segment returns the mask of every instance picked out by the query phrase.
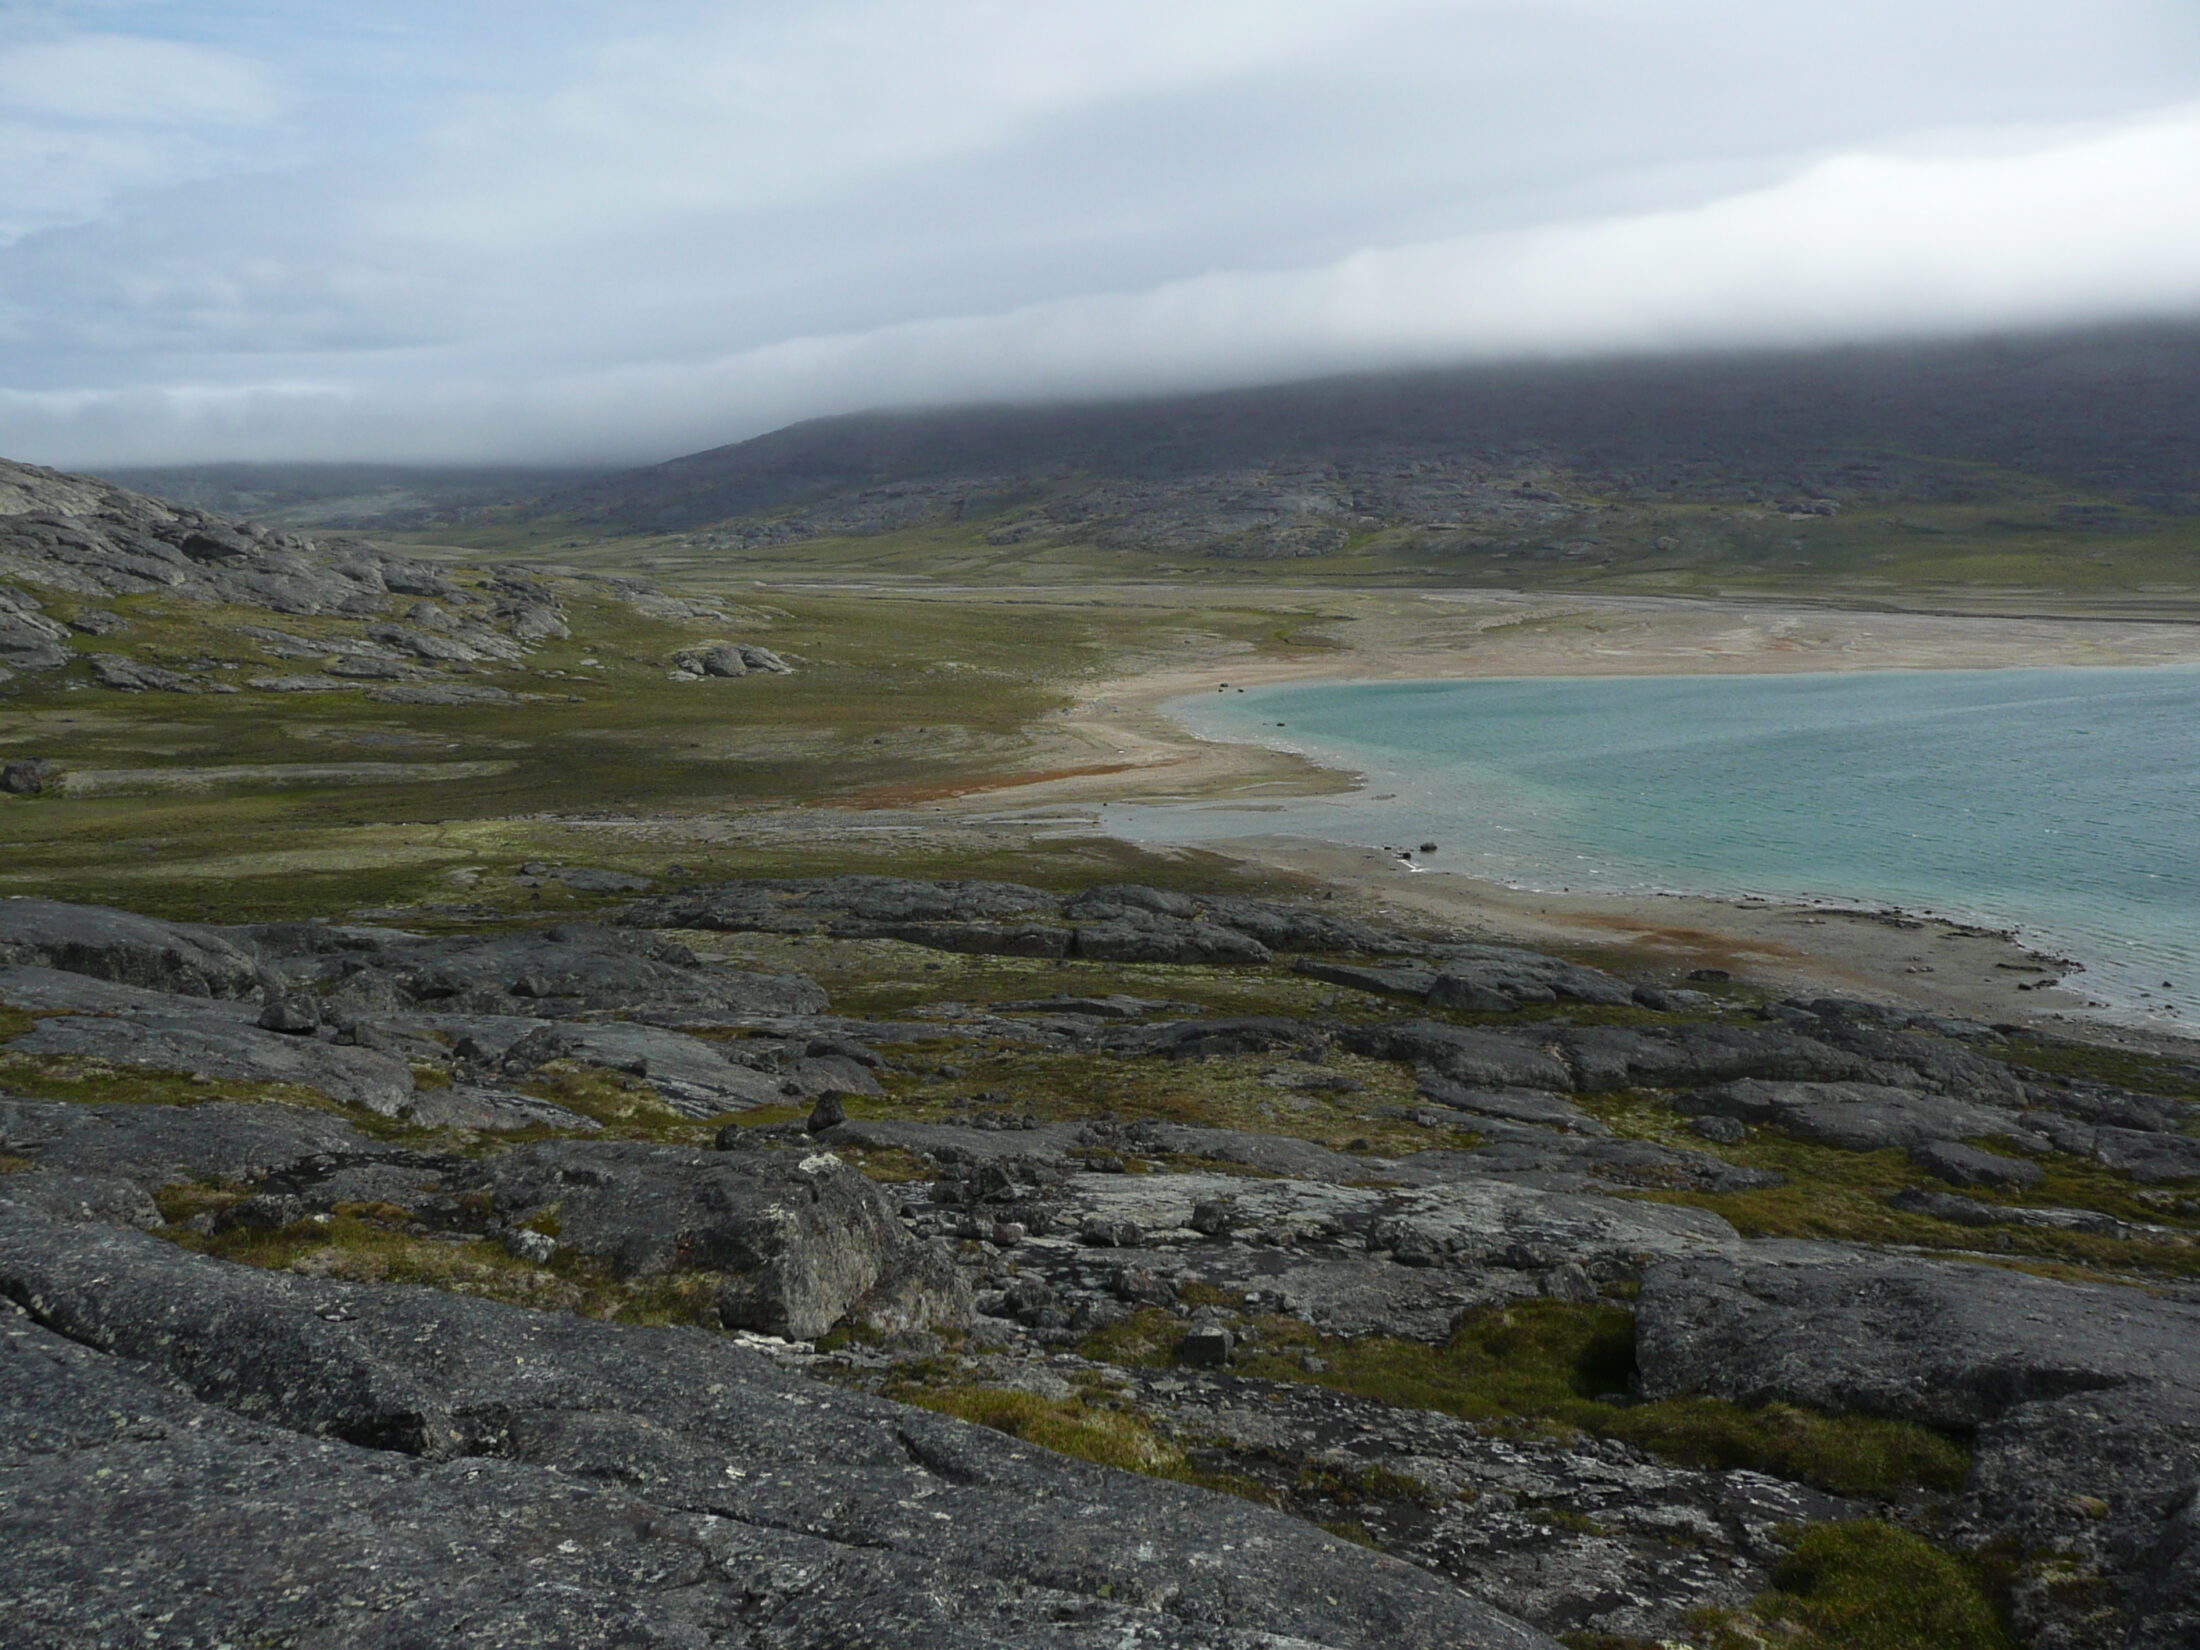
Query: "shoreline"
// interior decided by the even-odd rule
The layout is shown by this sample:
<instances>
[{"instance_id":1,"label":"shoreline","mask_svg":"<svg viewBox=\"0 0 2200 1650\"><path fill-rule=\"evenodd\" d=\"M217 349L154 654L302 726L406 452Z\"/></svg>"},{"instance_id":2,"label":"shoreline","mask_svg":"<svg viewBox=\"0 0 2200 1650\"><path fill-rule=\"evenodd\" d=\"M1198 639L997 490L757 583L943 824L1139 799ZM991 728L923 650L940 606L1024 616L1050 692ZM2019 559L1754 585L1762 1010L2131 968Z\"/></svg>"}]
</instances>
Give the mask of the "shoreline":
<instances>
[{"instance_id":1,"label":"shoreline","mask_svg":"<svg viewBox=\"0 0 2200 1650\"><path fill-rule=\"evenodd\" d=\"M1234 803L1248 808L1285 797L1350 796L1360 777L1282 748L1203 737L1177 721L1165 707L1198 694L1301 683L1382 681L2200 664L2200 638L2189 625L2007 620L1684 603L1448 593L1427 599L1422 614L1385 613L1364 637L1356 615L1349 644L1278 654L1218 654L1148 666L1086 686L1047 730L1048 770L1028 785L994 788L943 804L957 811L1030 816L1073 809L1110 834L1109 807ZM2145 1047L2200 1050L2200 1036L2181 1028L2114 1018L2056 979L2086 980L2014 931L1867 902L1806 903L1739 894L1543 892L1431 866L1412 868L1376 847L1263 833L1251 819L1244 834L1201 839L1195 847L1275 874L1320 882L1354 904L1479 930L1496 939L1597 953L1677 979L1693 968L1723 968L1740 982L1793 994L1863 995L1931 1013Z\"/></svg>"}]
</instances>

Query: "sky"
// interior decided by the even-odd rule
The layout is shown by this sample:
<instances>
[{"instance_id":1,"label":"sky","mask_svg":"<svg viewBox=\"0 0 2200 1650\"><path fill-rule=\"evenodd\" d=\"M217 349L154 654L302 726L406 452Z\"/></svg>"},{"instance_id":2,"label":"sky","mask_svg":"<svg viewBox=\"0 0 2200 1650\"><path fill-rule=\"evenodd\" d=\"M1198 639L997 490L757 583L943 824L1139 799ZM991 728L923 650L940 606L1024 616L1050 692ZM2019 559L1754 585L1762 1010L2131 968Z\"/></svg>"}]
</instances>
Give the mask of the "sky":
<instances>
[{"instance_id":1,"label":"sky","mask_svg":"<svg viewBox=\"0 0 2200 1650\"><path fill-rule=\"evenodd\" d=\"M1475 360L1942 336L2106 320L2200 316L2200 4L2185 0L583 0L0 0L0 455L70 468L240 460L643 462L747 437L798 419L877 406L1120 395Z\"/></svg>"}]
</instances>

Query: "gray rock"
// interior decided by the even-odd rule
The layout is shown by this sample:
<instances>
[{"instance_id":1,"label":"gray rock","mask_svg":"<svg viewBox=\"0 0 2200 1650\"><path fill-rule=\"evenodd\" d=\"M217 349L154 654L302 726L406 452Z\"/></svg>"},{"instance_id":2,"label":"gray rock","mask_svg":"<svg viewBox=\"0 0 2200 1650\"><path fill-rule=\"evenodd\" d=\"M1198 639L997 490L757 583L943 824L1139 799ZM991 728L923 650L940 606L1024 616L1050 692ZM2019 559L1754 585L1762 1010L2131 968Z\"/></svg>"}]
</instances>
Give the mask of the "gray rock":
<instances>
[{"instance_id":1,"label":"gray rock","mask_svg":"<svg viewBox=\"0 0 2200 1650\"><path fill-rule=\"evenodd\" d=\"M479 684L413 684L371 689L366 696L374 702L391 704L437 706L469 706L514 704L520 702L519 696L507 690Z\"/></svg>"},{"instance_id":2,"label":"gray rock","mask_svg":"<svg viewBox=\"0 0 2200 1650\"><path fill-rule=\"evenodd\" d=\"M92 653L85 656L92 681L99 687L128 692L158 691L190 694L203 691L202 684L180 673L110 653Z\"/></svg>"},{"instance_id":3,"label":"gray rock","mask_svg":"<svg viewBox=\"0 0 2200 1650\"><path fill-rule=\"evenodd\" d=\"M1535 1089L1470 1087L1431 1071L1419 1074L1417 1090L1434 1103L1471 1116L1459 1120L1471 1128L1473 1117L1500 1118L1583 1135L1607 1136L1611 1130L1574 1104L1547 1092Z\"/></svg>"},{"instance_id":4,"label":"gray rock","mask_svg":"<svg viewBox=\"0 0 2200 1650\"><path fill-rule=\"evenodd\" d=\"M1235 1337L1229 1329L1220 1327L1192 1328L1178 1344L1177 1354L1180 1361L1192 1367L1221 1367L1229 1362L1235 1347Z\"/></svg>"},{"instance_id":5,"label":"gray rock","mask_svg":"<svg viewBox=\"0 0 2200 1650\"><path fill-rule=\"evenodd\" d=\"M589 893L646 892L653 886L651 879L607 869L583 867L562 867L555 874L557 879L576 892Z\"/></svg>"},{"instance_id":6,"label":"gray rock","mask_svg":"<svg viewBox=\"0 0 2200 1650\"><path fill-rule=\"evenodd\" d=\"M784 1079L730 1063L715 1046L677 1032L634 1022L579 1023L562 1022L532 1031L504 1051L498 1065L509 1074L532 1071L557 1060L597 1066L644 1079L664 1104L683 1115L702 1118L783 1102L788 1096Z\"/></svg>"},{"instance_id":7,"label":"gray rock","mask_svg":"<svg viewBox=\"0 0 2200 1650\"><path fill-rule=\"evenodd\" d=\"M407 1063L380 1052L263 1031L235 1022L185 1011L112 1016L80 1014L42 1020L6 1046L20 1054L81 1056L151 1071L184 1073L218 1082L293 1084L392 1117L413 1098L414 1080Z\"/></svg>"},{"instance_id":8,"label":"gray rock","mask_svg":"<svg viewBox=\"0 0 2200 1650\"><path fill-rule=\"evenodd\" d=\"M145 1105L93 1105L0 1098L0 1152L31 1159L45 1173L120 1178L148 1188L184 1181L217 1180L248 1182L352 1158L373 1156L377 1147L339 1119L324 1113L275 1104L215 1103L193 1107Z\"/></svg>"},{"instance_id":9,"label":"gray rock","mask_svg":"<svg viewBox=\"0 0 2200 1650\"><path fill-rule=\"evenodd\" d=\"M37 1303L0 1358L1 1427L19 1537L0 1550L0 1596L27 1645L81 1644L86 1626L170 1612L169 1640L202 1647L249 1636L326 1643L743 1643L812 1650L864 1642L1016 1650L1137 1642L1162 1650L1261 1650L1285 1642L1346 1650L1550 1650L1551 1641L1424 1573L1245 1502L1084 1465L945 1418L813 1384L696 1332L635 1329L391 1286L347 1285L228 1266L145 1238L0 1216L0 1292Z\"/></svg>"},{"instance_id":10,"label":"gray rock","mask_svg":"<svg viewBox=\"0 0 2200 1650\"><path fill-rule=\"evenodd\" d=\"M869 1181L829 1153L694 1151L629 1142L544 1142L485 1160L456 1183L486 1192L499 1215L514 1225L554 1213L561 1245L609 1260L621 1276L644 1276L674 1270L723 1273L717 1304L726 1325L803 1338L820 1336L851 1313L884 1330L966 1322L969 1291L943 1253L908 1236L895 1209Z\"/></svg>"},{"instance_id":11,"label":"gray rock","mask_svg":"<svg viewBox=\"0 0 2200 1650\"><path fill-rule=\"evenodd\" d=\"M2048 1113L2024 1113L2019 1120L2024 1126L2035 1129L2059 1150L2091 1159L2143 1183L2161 1183L2200 1178L2200 1139L2186 1135L2109 1126L2088 1126Z\"/></svg>"},{"instance_id":12,"label":"gray rock","mask_svg":"<svg viewBox=\"0 0 2200 1650\"><path fill-rule=\"evenodd\" d=\"M30 1172L0 1175L0 1204L13 1204L61 1221L106 1223L148 1230L163 1223L159 1212L143 1186L124 1177L59 1173Z\"/></svg>"},{"instance_id":13,"label":"gray rock","mask_svg":"<svg viewBox=\"0 0 2200 1650\"><path fill-rule=\"evenodd\" d=\"M2026 1550L2060 1549L2102 1578L2094 1594L2064 1593L2085 1610L2107 1601L2123 1621L2111 1632L2097 1618L2064 1642L2170 1644L2194 1610L2192 1598L2164 1590L2164 1580L2189 1573L2191 1528L2179 1521L2200 1483L2200 1306L2135 1290L2064 1283L1999 1268L1806 1244L1764 1243L1728 1255L1688 1257L1650 1267L1637 1305L1638 1355L1646 1397L1705 1392L1752 1404L1778 1399L1833 1411L1898 1417L1973 1434L1975 1457L1965 1502L1973 1540L2009 1541Z\"/></svg>"},{"instance_id":14,"label":"gray rock","mask_svg":"<svg viewBox=\"0 0 2200 1650\"><path fill-rule=\"evenodd\" d=\"M827 1007L826 995L807 979L704 966L685 948L663 940L584 923L563 923L539 932L436 938L362 929L331 930L311 925L272 925L234 931L270 967L296 983L317 986L333 1004L359 1015L427 1008L439 1013L564 1019L587 1013L625 1013L671 1023L730 1023L761 1015L813 1015Z\"/></svg>"},{"instance_id":15,"label":"gray rock","mask_svg":"<svg viewBox=\"0 0 2200 1650\"><path fill-rule=\"evenodd\" d=\"M1413 1061L1461 1085L1483 1089L1515 1088L1563 1092L1575 1087L1570 1068L1537 1042L1518 1033L1464 1028L1432 1021L1414 1020L1345 1028L1338 1033L1338 1042L1349 1051L1377 1058Z\"/></svg>"},{"instance_id":16,"label":"gray rock","mask_svg":"<svg viewBox=\"0 0 2200 1650\"><path fill-rule=\"evenodd\" d=\"M59 765L48 758L29 758L0 764L0 793L22 796L36 796L44 793L60 774Z\"/></svg>"},{"instance_id":17,"label":"gray rock","mask_svg":"<svg viewBox=\"0 0 2200 1650\"><path fill-rule=\"evenodd\" d=\"M1769 1125L1797 1138L1852 1151L1918 1146L1976 1136L1996 1136L2031 1141L2038 1139L2005 1112L1937 1095L1864 1083L1779 1082L1745 1079L1676 1097L1675 1107L1695 1115L1717 1115Z\"/></svg>"},{"instance_id":18,"label":"gray rock","mask_svg":"<svg viewBox=\"0 0 2200 1650\"><path fill-rule=\"evenodd\" d=\"M489 1133L505 1133L536 1128L550 1128L573 1133L594 1133L603 1127L596 1120L534 1097L508 1090L470 1084L420 1088L396 1108L397 1118L424 1127L451 1127Z\"/></svg>"},{"instance_id":19,"label":"gray rock","mask_svg":"<svg viewBox=\"0 0 2200 1650\"><path fill-rule=\"evenodd\" d=\"M255 958L217 930L199 925L171 923L110 909L36 898L0 899L0 963L31 964L157 990L195 996L240 997L256 992L261 979Z\"/></svg>"},{"instance_id":20,"label":"gray rock","mask_svg":"<svg viewBox=\"0 0 2200 1650\"><path fill-rule=\"evenodd\" d=\"M1887 1198L1890 1207L1970 1227L2004 1226L2080 1232L2111 1237L2138 1236L2138 1232L2110 1216L2095 1211L1998 1205L1945 1192L1910 1187Z\"/></svg>"},{"instance_id":21,"label":"gray rock","mask_svg":"<svg viewBox=\"0 0 2200 1650\"><path fill-rule=\"evenodd\" d=\"M1911 1147L1909 1161L1940 1179L1959 1186L2032 1186L2042 1178L2043 1172L2039 1164L1994 1153L1952 1141L1940 1140Z\"/></svg>"},{"instance_id":22,"label":"gray rock","mask_svg":"<svg viewBox=\"0 0 2200 1650\"><path fill-rule=\"evenodd\" d=\"M1374 994L1419 999L1426 999L1438 976L1433 969L1419 966L1387 967L1350 964L1304 957L1293 960L1294 971L1320 981Z\"/></svg>"},{"instance_id":23,"label":"gray rock","mask_svg":"<svg viewBox=\"0 0 2200 1650\"><path fill-rule=\"evenodd\" d=\"M1547 1003L1562 1000L1621 1006L1633 1001L1633 988L1608 974L1531 951L1501 947L1460 947L1447 951L1425 995L1430 1005L1486 1012L1508 1012L1528 1003Z\"/></svg>"}]
</instances>

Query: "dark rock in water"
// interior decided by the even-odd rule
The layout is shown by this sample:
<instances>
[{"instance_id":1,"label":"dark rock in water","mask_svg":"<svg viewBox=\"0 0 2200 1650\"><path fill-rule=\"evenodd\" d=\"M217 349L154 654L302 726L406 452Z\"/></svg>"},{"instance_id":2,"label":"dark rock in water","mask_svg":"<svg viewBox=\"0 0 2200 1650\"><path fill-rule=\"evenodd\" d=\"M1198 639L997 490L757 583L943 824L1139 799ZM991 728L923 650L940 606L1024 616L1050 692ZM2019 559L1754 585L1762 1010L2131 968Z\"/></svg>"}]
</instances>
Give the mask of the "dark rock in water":
<instances>
[{"instance_id":1,"label":"dark rock in water","mask_svg":"<svg viewBox=\"0 0 2200 1650\"><path fill-rule=\"evenodd\" d=\"M2075 1582L2090 1572L2097 1580L2032 1600L2033 1630L2057 1643L2177 1645L2200 1627L2193 1521L2186 1517L2200 1482L2200 1306L2135 1290L2064 1283L1986 1266L1799 1243L1762 1243L1745 1252L1661 1262L1646 1273L1637 1309L1638 1357L1646 1397L1705 1392L1751 1404L1780 1399L1834 1411L1897 1417L1972 1434L1976 1455L1961 1511L1967 1538L2072 1554ZM2117 1624L2083 1616L2106 1603Z\"/></svg>"},{"instance_id":2,"label":"dark rock in water","mask_svg":"<svg viewBox=\"0 0 2200 1650\"><path fill-rule=\"evenodd\" d=\"M820 1336L851 1313L884 1329L967 1321L969 1289L943 1253L908 1236L893 1207L871 1183L835 1157L794 1152L710 1152L623 1142L543 1142L485 1160L458 1184L487 1193L500 1217L517 1226L539 1215L556 1214L561 1245L609 1260L623 1277L677 1270L723 1273L718 1310L728 1325L801 1338Z\"/></svg>"},{"instance_id":3,"label":"dark rock in water","mask_svg":"<svg viewBox=\"0 0 2200 1650\"><path fill-rule=\"evenodd\" d=\"M254 956L219 930L200 925L170 923L121 911L36 898L0 899L0 962L31 964L162 991L196 996L241 997L257 991L261 975Z\"/></svg>"},{"instance_id":4,"label":"dark rock in water","mask_svg":"<svg viewBox=\"0 0 2200 1650\"><path fill-rule=\"evenodd\" d=\"M2012 1158L1948 1140L1939 1140L1911 1147L1909 1161L1936 1177L1958 1186L2030 1186L2038 1183L2044 1172L2038 1164L2022 1159Z\"/></svg>"},{"instance_id":5,"label":"dark rock in water","mask_svg":"<svg viewBox=\"0 0 2200 1650\"><path fill-rule=\"evenodd\" d=\"M1165 1650L1252 1650L1284 1640L1322 1650L1550 1650L1553 1642L1424 1573L1250 1504L1058 1457L976 1427L807 1381L696 1332L635 1329L397 1287L331 1283L226 1265L135 1235L0 1214L0 1293L30 1305L0 1351L0 1431L14 1522L0 1557L0 1599L18 1643L55 1649L163 1613L171 1642L204 1645L260 1638L331 1644L746 1643L759 1616L780 1650L829 1650L864 1641L969 1650L1067 1650L1070 1645L1137 1642Z\"/></svg>"}]
</instances>

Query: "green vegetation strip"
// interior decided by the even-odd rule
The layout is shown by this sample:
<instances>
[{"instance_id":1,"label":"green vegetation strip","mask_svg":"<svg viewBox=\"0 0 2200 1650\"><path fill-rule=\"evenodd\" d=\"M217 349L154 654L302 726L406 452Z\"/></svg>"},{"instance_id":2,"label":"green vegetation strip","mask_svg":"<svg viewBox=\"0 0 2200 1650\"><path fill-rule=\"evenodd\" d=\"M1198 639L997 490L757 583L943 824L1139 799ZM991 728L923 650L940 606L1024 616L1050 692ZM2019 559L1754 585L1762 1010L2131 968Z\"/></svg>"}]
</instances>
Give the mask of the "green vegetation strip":
<instances>
[{"instance_id":1,"label":"green vegetation strip","mask_svg":"<svg viewBox=\"0 0 2200 1650\"><path fill-rule=\"evenodd\" d=\"M1441 1346L1382 1336L1347 1339L1324 1337L1294 1318L1264 1317L1249 1321L1249 1344L1233 1362L1240 1376L1306 1383L1404 1408L1429 1410L1562 1440L1580 1432L1625 1441L1680 1465L1719 1470L1750 1468L1846 1494L1896 1496L1918 1489L1953 1490L1965 1481L1968 1453L1952 1438L1912 1423L1822 1414L1785 1403L1748 1408L1713 1398L1685 1397L1635 1403L1624 1396L1635 1371L1633 1315L1621 1306L1535 1301L1473 1312ZM1149 1309L1086 1339L1079 1350L1093 1359L1137 1367L1170 1366L1184 1326L1165 1312Z\"/></svg>"}]
</instances>

